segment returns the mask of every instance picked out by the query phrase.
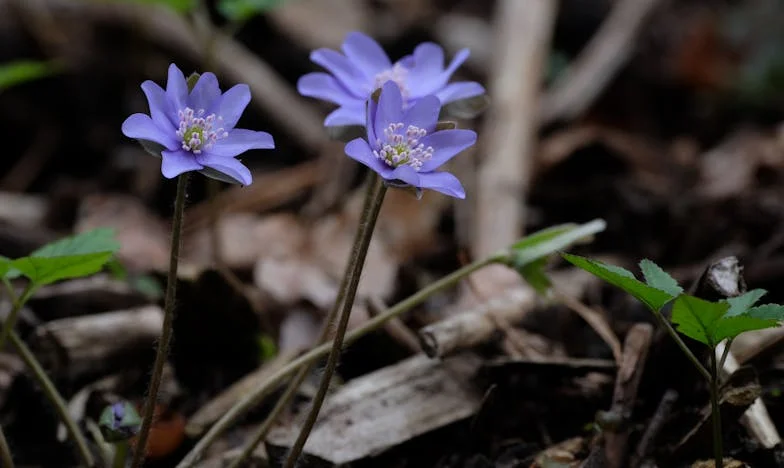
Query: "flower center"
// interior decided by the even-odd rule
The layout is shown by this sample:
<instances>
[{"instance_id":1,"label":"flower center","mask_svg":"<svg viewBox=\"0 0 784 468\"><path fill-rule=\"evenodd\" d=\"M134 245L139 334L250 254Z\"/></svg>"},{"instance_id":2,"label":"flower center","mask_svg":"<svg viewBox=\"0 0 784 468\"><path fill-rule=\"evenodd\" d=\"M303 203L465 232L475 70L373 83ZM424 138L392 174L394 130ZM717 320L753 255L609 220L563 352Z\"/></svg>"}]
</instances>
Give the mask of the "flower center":
<instances>
[{"instance_id":1,"label":"flower center","mask_svg":"<svg viewBox=\"0 0 784 468\"><path fill-rule=\"evenodd\" d=\"M216 121L219 126L223 118L213 113L204 118L205 110L200 108L197 112L188 107L178 111L179 123L179 127L176 133L182 140L182 149L193 152L195 154L200 154L204 149L208 149L217 141L228 136L228 132L225 131L223 127L214 128Z\"/></svg>"},{"instance_id":2,"label":"flower center","mask_svg":"<svg viewBox=\"0 0 784 468\"><path fill-rule=\"evenodd\" d=\"M425 147L419 140L427 135L427 131L418 127L409 124L403 133L404 123L391 123L384 131L384 136L383 140L379 138L376 142L376 147L379 149L372 151L374 155L382 160L391 167L396 168L402 165L408 165L417 171L419 171L425 161L431 159L434 151L433 147Z\"/></svg>"},{"instance_id":3,"label":"flower center","mask_svg":"<svg viewBox=\"0 0 784 468\"><path fill-rule=\"evenodd\" d=\"M409 70L399 63L395 63L393 67L379 73L375 77L373 90L379 89L388 81L393 81L399 87L404 103L407 101L410 95L408 88L406 84L406 80Z\"/></svg>"}]
</instances>

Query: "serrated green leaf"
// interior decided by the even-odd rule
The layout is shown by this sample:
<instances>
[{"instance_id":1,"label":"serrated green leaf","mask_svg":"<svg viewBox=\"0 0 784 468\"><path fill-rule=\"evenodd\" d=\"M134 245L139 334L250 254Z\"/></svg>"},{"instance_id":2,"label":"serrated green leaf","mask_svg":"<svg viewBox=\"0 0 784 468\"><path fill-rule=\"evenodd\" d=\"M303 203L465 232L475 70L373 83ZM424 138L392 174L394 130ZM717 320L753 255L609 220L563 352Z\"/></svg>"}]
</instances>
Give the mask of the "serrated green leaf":
<instances>
[{"instance_id":1,"label":"serrated green leaf","mask_svg":"<svg viewBox=\"0 0 784 468\"><path fill-rule=\"evenodd\" d=\"M759 301L759 299L765 295L767 291L763 289L755 289L738 296L723 300L731 305L728 311L725 315L725 317L732 317L746 313L751 307Z\"/></svg>"},{"instance_id":2,"label":"serrated green leaf","mask_svg":"<svg viewBox=\"0 0 784 468\"><path fill-rule=\"evenodd\" d=\"M606 229L606 223L602 220L598 219L581 225L567 224L551 227L534 233L520 240L511 246L507 264L513 268L519 269L532 262L545 257Z\"/></svg>"},{"instance_id":3,"label":"serrated green leaf","mask_svg":"<svg viewBox=\"0 0 784 468\"><path fill-rule=\"evenodd\" d=\"M673 304L672 315L671 321L676 325L678 331L689 337L713 348L719 343L714 340L714 335L713 331L716 325L726 313L730 306L725 302L711 302L687 295L682 295L677 298Z\"/></svg>"},{"instance_id":4,"label":"serrated green leaf","mask_svg":"<svg viewBox=\"0 0 784 468\"><path fill-rule=\"evenodd\" d=\"M778 320L758 318L745 314L732 317L725 317L720 320L712 330L714 343L717 344L725 339L734 338L742 333L749 331L770 328L778 326Z\"/></svg>"},{"instance_id":5,"label":"serrated green leaf","mask_svg":"<svg viewBox=\"0 0 784 468\"><path fill-rule=\"evenodd\" d=\"M784 305L771 303L769 304L765 304L749 308L746 314L752 317L763 319L767 319L780 321L784 321Z\"/></svg>"},{"instance_id":6,"label":"serrated green leaf","mask_svg":"<svg viewBox=\"0 0 784 468\"><path fill-rule=\"evenodd\" d=\"M31 255L13 261L12 265L34 283L38 285L49 284L60 280L85 276L98 272L120 247L111 229L100 228L91 231L62 239L46 245L35 251Z\"/></svg>"},{"instance_id":7,"label":"serrated green leaf","mask_svg":"<svg viewBox=\"0 0 784 468\"><path fill-rule=\"evenodd\" d=\"M643 259L639 264L641 270L647 284L668 294L673 297L677 296L683 292L683 288L679 286L676 280L655 263L647 259Z\"/></svg>"},{"instance_id":8,"label":"serrated green leaf","mask_svg":"<svg viewBox=\"0 0 784 468\"><path fill-rule=\"evenodd\" d=\"M682 295L674 301L672 313L672 322L676 324L678 331L689 337L714 348L724 339L733 338L744 332L748 331L773 327L777 325L777 320L757 317L746 314L727 317L727 313L730 307L729 303L725 301L715 302L706 301L692 296Z\"/></svg>"},{"instance_id":9,"label":"serrated green leaf","mask_svg":"<svg viewBox=\"0 0 784 468\"><path fill-rule=\"evenodd\" d=\"M55 73L59 70L59 66L52 62L37 61L31 60L20 60L0 65L0 92L13 86L21 84L51 75Z\"/></svg>"},{"instance_id":10,"label":"serrated green leaf","mask_svg":"<svg viewBox=\"0 0 784 468\"><path fill-rule=\"evenodd\" d=\"M665 292L650 286L636 279L632 273L627 270L617 266L606 264L602 262L570 254L562 253L563 258L576 266L591 273L609 283L627 292L654 311L658 311L675 297Z\"/></svg>"}]
</instances>

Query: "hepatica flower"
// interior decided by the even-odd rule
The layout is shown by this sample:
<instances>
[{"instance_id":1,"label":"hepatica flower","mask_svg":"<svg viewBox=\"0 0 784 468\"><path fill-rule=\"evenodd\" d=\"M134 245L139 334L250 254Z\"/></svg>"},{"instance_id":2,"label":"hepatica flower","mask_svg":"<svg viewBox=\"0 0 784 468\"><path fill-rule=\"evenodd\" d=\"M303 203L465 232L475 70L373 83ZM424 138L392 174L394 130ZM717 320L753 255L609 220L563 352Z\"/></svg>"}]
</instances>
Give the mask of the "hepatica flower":
<instances>
[{"instance_id":1,"label":"hepatica flower","mask_svg":"<svg viewBox=\"0 0 784 468\"><path fill-rule=\"evenodd\" d=\"M462 82L448 83L452 74L468 58L469 52L466 48L460 51L444 69L444 53L442 47L429 42L418 45L413 54L402 58L393 64L380 45L371 38L359 32L353 32L348 34L342 45L343 54L330 49L318 49L311 53L311 60L326 69L329 73L318 72L303 75L298 82L298 90L301 95L322 99L341 106L326 117L324 124L329 126L363 125L365 121L365 103L372 93L390 79L398 86L406 107L428 95L435 95L443 104L484 94L484 88L476 82Z\"/></svg>"},{"instance_id":2,"label":"hepatica flower","mask_svg":"<svg viewBox=\"0 0 784 468\"><path fill-rule=\"evenodd\" d=\"M222 94L216 76L212 73L203 73L190 91L182 71L172 63L169 68L166 90L149 80L140 85L148 100L150 115L138 113L128 117L122 125L122 131L126 136L140 140L147 149L154 147L153 153L162 157L161 171L165 177L172 178L189 171L198 171L209 177L231 183L249 185L252 181L251 172L235 157L251 149L274 149L273 137L265 132L234 128L242 113L250 101L250 91L246 84L238 84Z\"/></svg>"},{"instance_id":3,"label":"hepatica flower","mask_svg":"<svg viewBox=\"0 0 784 468\"><path fill-rule=\"evenodd\" d=\"M351 141L345 147L346 154L375 171L392 186L409 186L419 189L431 189L458 198L465 198L465 192L457 177L447 172L438 172L437 168L462 151L475 143L477 134L471 130L453 129L437 130L438 119L441 103L435 96L425 96L409 107L405 109L403 96L398 86L391 80L383 85L377 102L372 98L367 101L366 139L358 138Z\"/></svg>"}]
</instances>

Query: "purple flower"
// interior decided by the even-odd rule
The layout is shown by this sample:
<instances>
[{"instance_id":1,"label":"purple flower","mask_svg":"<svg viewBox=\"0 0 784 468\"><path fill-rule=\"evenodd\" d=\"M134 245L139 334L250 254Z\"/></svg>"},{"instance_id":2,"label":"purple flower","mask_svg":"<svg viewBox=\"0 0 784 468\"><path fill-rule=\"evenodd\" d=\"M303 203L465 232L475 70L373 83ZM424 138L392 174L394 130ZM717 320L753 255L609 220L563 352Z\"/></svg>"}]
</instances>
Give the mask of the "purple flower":
<instances>
[{"instance_id":1,"label":"purple flower","mask_svg":"<svg viewBox=\"0 0 784 468\"><path fill-rule=\"evenodd\" d=\"M436 44L428 42L418 45L412 55L406 56L393 64L380 45L371 38L359 32L353 32L348 34L341 48L345 55L330 49L319 49L312 52L310 60L330 71L305 74L298 82L298 90L301 95L322 99L341 106L326 117L324 124L330 126L363 125L365 121L365 102L374 91L390 80L398 84L406 107L427 95L435 95L443 104L480 95L486 91L477 82L462 82L448 83L452 74L469 56L467 48L459 51L447 68L444 68L444 53L442 48Z\"/></svg>"},{"instance_id":2,"label":"purple flower","mask_svg":"<svg viewBox=\"0 0 784 468\"><path fill-rule=\"evenodd\" d=\"M476 133L470 130L452 129L436 130L441 103L435 96L423 97L410 107L405 108L402 93L397 85L390 81L383 85L377 104L372 98L368 100L366 128L367 132L367 141L361 138L350 141L344 149L347 155L372 169L393 185L411 186L420 189L432 189L457 198L465 198L465 192L459 180L449 172L439 172L435 170L460 152L474 144L476 140Z\"/></svg>"},{"instance_id":3,"label":"purple flower","mask_svg":"<svg viewBox=\"0 0 784 468\"><path fill-rule=\"evenodd\" d=\"M212 73L203 73L190 91L182 71L172 63L169 68L166 90L149 80L140 85L149 102L150 116L139 113L129 116L122 125L123 135L140 140L146 148L151 148L150 142L155 144L154 154L162 156L162 174L169 179L189 171L198 171L209 177L231 183L249 185L252 181L251 172L235 157L246 151L253 149L274 149L273 137L265 132L234 128L242 113L250 101L250 93L247 84L238 84L222 94L216 76Z\"/></svg>"}]
</instances>

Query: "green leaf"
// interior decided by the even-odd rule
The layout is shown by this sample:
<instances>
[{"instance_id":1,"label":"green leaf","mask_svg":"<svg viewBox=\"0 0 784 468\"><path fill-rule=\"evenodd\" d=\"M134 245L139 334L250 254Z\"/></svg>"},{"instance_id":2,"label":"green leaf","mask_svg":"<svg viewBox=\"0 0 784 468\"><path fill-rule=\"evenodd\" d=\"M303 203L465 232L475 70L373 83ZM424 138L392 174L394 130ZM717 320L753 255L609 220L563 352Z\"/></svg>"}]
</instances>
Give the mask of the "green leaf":
<instances>
[{"instance_id":1,"label":"green leaf","mask_svg":"<svg viewBox=\"0 0 784 468\"><path fill-rule=\"evenodd\" d=\"M656 264L648 259L644 259L638 264L641 270L647 284L652 287L660 290L668 294L673 297L677 296L683 292L683 288L678 285L677 281Z\"/></svg>"},{"instance_id":2,"label":"green leaf","mask_svg":"<svg viewBox=\"0 0 784 468\"><path fill-rule=\"evenodd\" d=\"M287 0L220 0L217 6L220 13L225 17L233 21L245 21L257 14L261 14L283 4Z\"/></svg>"},{"instance_id":3,"label":"green leaf","mask_svg":"<svg viewBox=\"0 0 784 468\"><path fill-rule=\"evenodd\" d=\"M0 277L6 277L11 270L13 266L11 260L6 257L2 256L0 256Z\"/></svg>"},{"instance_id":4,"label":"green leaf","mask_svg":"<svg viewBox=\"0 0 784 468\"><path fill-rule=\"evenodd\" d=\"M573 244L586 239L595 234L602 231L606 228L606 224L603 220L597 219L582 225L568 224L550 227L527 236L512 245L506 263L513 268L519 269L530 263L555 253Z\"/></svg>"},{"instance_id":5,"label":"green leaf","mask_svg":"<svg viewBox=\"0 0 784 468\"><path fill-rule=\"evenodd\" d=\"M518 270L526 282L536 290L538 294L546 296L552 286L550 279L544 270L547 263L547 258L542 258L526 265L519 269Z\"/></svg>"},{"instance_id":6,"label":"green leaf","mask_svg":"<svg viewBox=\"0 0 784 468\"><path fill-rule=\"evenodd\" d=\"M53 62L49 62L28 60L20 60L0 65L0 92L13 86L21 84L51 75L59 71L59 66Z\"/></svg>"},{"instance_id":7,"label":"green leaf","mask_svg":"<svg viewBox=\"0 0 784 468\"><path fill-rule=\"evenodd\" d=\"M119 2L132 3L149 4L165 6L179 13L186 13L192 10L196 4L196 0L113 0Z\"/></svg>"},{"instance_id":8,"label":"green leaf","mask_svg":"<svg viewBox=\"0 0 784 468\"><path fill-rule=\"evenodd\" d=\"M48 244L37 250L30 255L13 261L12 265L33 282L39 285L49 284L60 280L85 276L98 272L120 247L113 234L111 229L101 228L70 237Z\"/></svg>"},{"instance_id":9,"label":"green leaf","mask_svg":"<svg viewBox=\"0 0 784 468\"><path fill-rule=\"evenodd\" d=\"M572 264L595 275L605 281L627 292L653 310L658 311L675 297L666 292L650 286L636 279L632 273L620 267L610 265L594 260L570 254L562 253L563 257Z\"/></svg>"},{"instance_id":10,"label":"green leaf","mask_svg":"<svg viewBox=\"0 0 784 468\"><path fill-rule=\"evenodd\" d=\"M747 312L749 316L762 319L768 319L780 321L784 321L784 306L779 304L770 303L750 308Z\"/></svg>"},{"instance_id":11,"label":"green leaf","mask_svg":"<svg viewBox=\"0 0 784 468\"><path fill-rule=\"evenodd\" d=\"M714 348L724 339L733 338L744 332L753 330L773 327L777 325L776 320L756 317L746 314L727 317L727 313L731 306L727 301L712 302L686 295L681 295L674 302L672 312L672 322L676 324L678 331L689 337Z\"/></svg>"},{"instance_id":12,"label":"green leaf","mask_svg":"<svg viewBox=\"0 0 784 468\"><path fill-rule=\"evenodd\" d=\"M746 313L758 300L768 292L763 289L755 289L738 296L723 300L731 305L728 311L725 315L725 317L732 317Z\"/></svg>"},{"instance_id":13,"label":"green leaf","mask_svg":"<svg viewBox=\"0 0 784 468\"><path fill-rule=\"evenodd\" d=\"M718 344L714 339L714 335L713 331L716 325L729 309L730 305L725 302L711 302L687 295L681 295L675 301L673 305L671 321L677 326L678 331L691 338L701 342L713 348Z\"/></svg>"}]
</instances>

